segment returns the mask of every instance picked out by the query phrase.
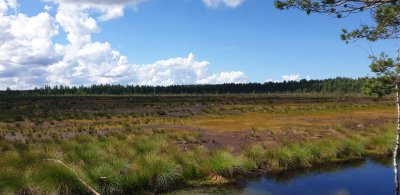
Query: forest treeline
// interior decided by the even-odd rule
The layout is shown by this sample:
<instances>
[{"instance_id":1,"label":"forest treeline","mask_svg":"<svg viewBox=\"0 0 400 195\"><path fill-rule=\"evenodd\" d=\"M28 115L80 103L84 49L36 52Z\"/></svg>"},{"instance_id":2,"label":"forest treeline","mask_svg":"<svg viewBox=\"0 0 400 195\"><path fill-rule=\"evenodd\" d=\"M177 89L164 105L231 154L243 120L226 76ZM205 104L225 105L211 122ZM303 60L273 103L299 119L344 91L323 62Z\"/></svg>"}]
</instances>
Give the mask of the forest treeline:
<instances>
[{"instance_id":1,"label":"forest treeline","mask_svg":"<svg viewBox=\"0 0 400 195\"><path fill-rule=\"evenodd\" d=\"M37 88L29 90L14 90L7 88L7 90L0 91L0 94L5 95L20 95L24 96L33 95L108 95L106 94L115 95L144 94L235 94L258 93L344 93L361 93L365 79L363 78L354 79L348 78L338 77L333 79L315 80L307 80L303 79L299 81L268 82L264 83L245 83L235 84L231 83L223 84L209 84L187 85L155 86L125 85L115 85L105 84L86 86L46 86L42 88Z\"/></svg>"}]
</instances>

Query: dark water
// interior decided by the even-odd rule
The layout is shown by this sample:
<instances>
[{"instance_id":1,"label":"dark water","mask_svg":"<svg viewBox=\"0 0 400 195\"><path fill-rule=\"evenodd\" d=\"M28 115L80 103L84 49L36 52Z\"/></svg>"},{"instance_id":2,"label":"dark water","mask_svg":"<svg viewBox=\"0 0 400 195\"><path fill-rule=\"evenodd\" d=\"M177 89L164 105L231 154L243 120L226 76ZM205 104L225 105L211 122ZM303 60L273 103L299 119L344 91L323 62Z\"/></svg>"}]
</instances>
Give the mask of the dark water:
<instances>
[{"instance_id":1,"label":"dark water","mask_svg":"<svg viewBox=\"0 0 400 195\"><path fill-rule=\"evenodd\" d=\"M265 176L262 176L249 179L245 179L233 185L220 187L207 187L181 190L170 193L172 194L249 194L253 195L264 194L311 194L309 195L318 194L340 195L357 194L364 195L368 194L377 195L395 194L394 189L393 170L389 159L376 160L366 160L354 161L350 163L330 164L329 166L321 167L311 170L300 170Z\"/></svg>"}]
</instances>

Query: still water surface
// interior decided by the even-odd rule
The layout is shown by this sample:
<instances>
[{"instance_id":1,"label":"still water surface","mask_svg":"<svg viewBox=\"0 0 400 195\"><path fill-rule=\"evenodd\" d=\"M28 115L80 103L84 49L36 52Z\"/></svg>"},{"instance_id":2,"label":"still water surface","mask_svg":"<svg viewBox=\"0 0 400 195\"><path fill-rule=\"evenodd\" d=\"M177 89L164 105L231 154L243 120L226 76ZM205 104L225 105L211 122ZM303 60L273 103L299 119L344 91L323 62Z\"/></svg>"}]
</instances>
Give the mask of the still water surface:
<instances>
[{"instance_id":1,"label":"still water surface","mask_svg":"<svg viewBox=\"0 0 400 195\"><path fill-rule=\"evenodd\" d=\"M243 180L233 185L221 187L205 187L180 190L170 193L173 194L246 194L252 195L265 194L291 194L295 195L302 194L312 195L317 194L340 195L346 195L350 194L361 195L391 195L395 194L394 190L393 171L391 164L390 159L382 160L361 160L348 163L335 164L311 170L292 171L279 174L257 177Z\"/></svg>"}]
</instances>

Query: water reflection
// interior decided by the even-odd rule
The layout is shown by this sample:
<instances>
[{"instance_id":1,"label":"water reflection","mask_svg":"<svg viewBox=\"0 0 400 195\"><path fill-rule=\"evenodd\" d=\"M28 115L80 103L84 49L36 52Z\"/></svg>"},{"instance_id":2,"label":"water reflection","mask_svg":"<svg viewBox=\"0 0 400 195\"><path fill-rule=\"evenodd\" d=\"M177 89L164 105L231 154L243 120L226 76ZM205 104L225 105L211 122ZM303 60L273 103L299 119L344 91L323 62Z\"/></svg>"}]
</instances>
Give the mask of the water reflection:
<instances>
[{"instance_id":1,"label":"water reflection","mask_svg":"<svg viewBox=\"0 0 400 195\"><path fill-rule=\"evenodd\" d=\"M286 183L290 182L297 177L301 177L309 175L327 173L331 173L341 171L348 169L363 167L366 164L367 160L363 159L358 159L350 161L349 161L324 164L310 168L306 169L298 169L287 171L275 173L271 173L264 177L269 179L272 181L279 183ZM390 165L390 161L388 160L389 165Z\"/></svg>"},{"instance_id":2,"label":"water reflection","mask_svg":"<svg viewBox=\"0 0 400 195\"><path fill-rule=\"evenodd\" d=\"M359 160L343 163L335 163L310 169L295 170L255 177L248 179L244 179L237 183L231 185L216 187L206 187L181 190L170 193L171 194L344 194L393 194L393 169L390 158L382 158L378 159Z\"/></svg>"}]
</instances>

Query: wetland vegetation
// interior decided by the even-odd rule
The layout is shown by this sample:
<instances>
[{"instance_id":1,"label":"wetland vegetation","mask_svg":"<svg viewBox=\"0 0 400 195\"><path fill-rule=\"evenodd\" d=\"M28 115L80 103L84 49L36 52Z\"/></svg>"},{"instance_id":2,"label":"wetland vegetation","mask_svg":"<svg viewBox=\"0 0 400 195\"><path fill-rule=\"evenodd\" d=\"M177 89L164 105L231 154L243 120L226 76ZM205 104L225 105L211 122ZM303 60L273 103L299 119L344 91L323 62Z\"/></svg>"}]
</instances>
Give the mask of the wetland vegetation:
<instances>
[{"instance_id":1,"label":"wetland vegetation","mask_svg":"<svg viewBox=\"0 0 400 195\"><path fill-rule=\"evenodd\" d=\"M394 106L391 100L374 101L359 95L338 95L292 94L268 95L262 94L226 95L178 95L94 96L29 96L1 97L0 106L0 189L2 194L47 194L51 193L72 194L84 194L91 193L90 188L102 194L123 194L165 192L184 186L218 185L231 183L254 174L265 173L270 174L280 172L314 167L320 165L374 156L390 156L395 136Z\"/></svg>"}]
</instances>

